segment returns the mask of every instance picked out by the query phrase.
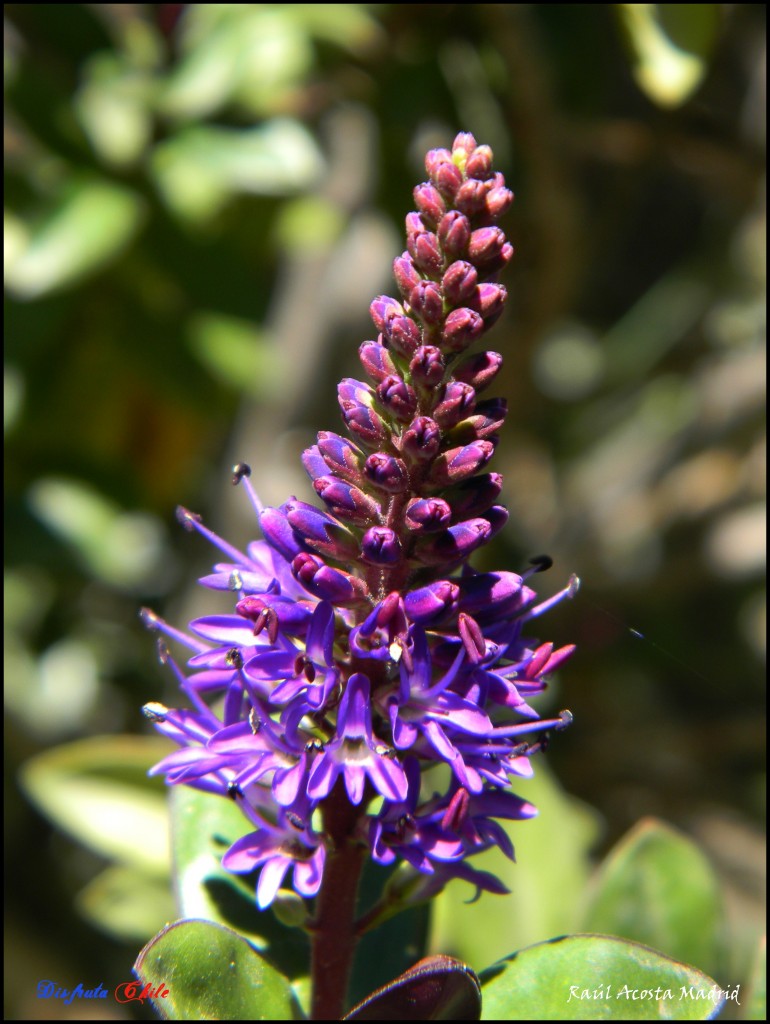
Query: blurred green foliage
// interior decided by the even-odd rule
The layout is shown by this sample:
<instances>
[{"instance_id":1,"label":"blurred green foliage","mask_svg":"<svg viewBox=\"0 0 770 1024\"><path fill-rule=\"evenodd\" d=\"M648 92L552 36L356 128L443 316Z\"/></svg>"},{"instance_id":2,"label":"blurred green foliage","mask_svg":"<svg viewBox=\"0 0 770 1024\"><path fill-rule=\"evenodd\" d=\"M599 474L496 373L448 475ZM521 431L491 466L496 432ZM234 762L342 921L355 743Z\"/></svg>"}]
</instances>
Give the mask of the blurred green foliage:
<instances>
[{"instance_id":1,"label":"blurred green foliage","mask_svg":"<svg viewBox=\"0 0 770 1024\"><path fill-rule=\"evenodd\" d=\"M357 376L355 350L372 329L366 313L372 295L392 290L390 268L424 150L468 129L490 145L519 198L505 226L519 252L506 277L512 300L493 342L507 357L499 388L512 406L495 465L504 475L512 522L485 558L489 566L516 569L541 549L555 557L553 590L574 570L585 582L580 598L548 618L546 638L580 645L553 699L574 711L577 722L548 755L566 789L601 810L605 847L645 814L665 817L702 842L727 887L727 907L742 949L753 947L763 892L762 795L764 667L764 7L760 5L511 5L485 4L6 5L6 273L5 438L8 893L9 933L17 960L5 1015L36 1017L35 981L127 980L135 948L97 936L72 910L73 899L106 862L76 849L32 812L14 785L19 763L65 739L138 731L141 703L171 693L135 613L142 602L183 623L201 599L189 586L211 555L172 522L175 503L189 505L237 543L253 536L254 523L227 484L229 463L246 458L266 502L308 493L298 457L318 429L339 427L333 386L342 372ZM107 891L119 905L131 883L122 874Z\"/></svg>"}]
</instances>

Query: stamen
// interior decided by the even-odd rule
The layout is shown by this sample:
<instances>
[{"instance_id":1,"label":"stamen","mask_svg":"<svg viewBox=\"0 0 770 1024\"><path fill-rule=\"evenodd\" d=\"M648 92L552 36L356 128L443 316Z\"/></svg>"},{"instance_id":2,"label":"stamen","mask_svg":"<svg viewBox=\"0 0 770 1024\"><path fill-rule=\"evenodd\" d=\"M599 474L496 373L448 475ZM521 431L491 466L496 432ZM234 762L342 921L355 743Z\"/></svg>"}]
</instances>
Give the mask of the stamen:
<instances>
[{"instance_id":1,"label":"stamen","mask_svg":"<svg viewBox=\"0 0 770 1024\"><path fill-rule=\"evenodd\" d=\"M180 505L177 509L177 520L188 530L195 530L217 547L226 555L234 561L243 565L249 565L249 560L246 555L224 540L204 525L200 516L191 512Z\"/></svg>"}]
</instances>

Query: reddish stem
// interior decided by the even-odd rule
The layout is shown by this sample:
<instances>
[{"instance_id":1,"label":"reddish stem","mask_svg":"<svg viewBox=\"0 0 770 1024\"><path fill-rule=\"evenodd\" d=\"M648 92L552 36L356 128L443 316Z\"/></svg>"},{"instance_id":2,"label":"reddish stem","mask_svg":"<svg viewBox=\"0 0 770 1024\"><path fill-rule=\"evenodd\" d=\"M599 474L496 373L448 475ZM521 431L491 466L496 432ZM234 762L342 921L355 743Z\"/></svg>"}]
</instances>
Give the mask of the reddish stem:
<instances>
[{"instance_id":1,"label":"reddish stem","mask_svg":"<svg viewBox=\"0 0 770 1024\"><path fill-rule=\"evenodd\" d=\"M355 950L358 940L355 917L358 886L366 852L364 846L353 839L353 832L362 810L349 802L343 783L340 779L324 806L324 825L332 845L325 862L322 885L316 901L316 913L312 936L312 995L311 1020L340 1020L345 1013L347 991Z\"/></svg>"}]
</instances>

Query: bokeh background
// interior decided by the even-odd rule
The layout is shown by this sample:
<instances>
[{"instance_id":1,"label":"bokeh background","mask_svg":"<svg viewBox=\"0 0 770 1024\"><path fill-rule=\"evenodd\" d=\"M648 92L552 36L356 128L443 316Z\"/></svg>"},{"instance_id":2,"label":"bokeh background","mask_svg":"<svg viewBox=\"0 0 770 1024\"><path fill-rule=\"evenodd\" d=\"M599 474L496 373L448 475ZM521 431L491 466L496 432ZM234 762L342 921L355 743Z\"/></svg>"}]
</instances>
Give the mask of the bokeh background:
<instances>
[{"instance_id":1,"label":"bokeh background","mask_svg":"<svg viewBox=\"0 0 770 1024\"><path fill-rule=\"evenodd\" d=\"M698 840L723 880L729 913L746 944L760 928L764 891L764 581L765 7L754 5L477 4L6 5L5 31L6 128L5 569L7 1018L151 1015L132 1007L47 1004L34 999L36 981L127 981L139 942L103 927L84 892L107 863L51 823L18 787L19 766L41 752L83 737L143 733L140 705L171 692L136 613L144 603L180 624L205 606L193 586L212 554L174 522L175 504L189 506L237 544L255 535L247 501L229 485L229 465L246 459L265 502L311 496L298 459L318 429L340 429L334 386L341 375L357 376L356 346L373 332L366 310L374 294L392 291L390 262L403 248L402 225L426 150L467 129L490 145L518 198L504 225L518 252L504 277L511 301L490 342L507 360L495 387L511 405L494 467L505 475L510 524L477 565L516 570L544 551L555 559L539 590L550 594L574 571L584 582L579 598L549 615L543 638L580 646L552 700L577 718L547 755L562 788L594 809L590 855L598 856L646 814L659 816Z\"/></svg>"}]
</instances>

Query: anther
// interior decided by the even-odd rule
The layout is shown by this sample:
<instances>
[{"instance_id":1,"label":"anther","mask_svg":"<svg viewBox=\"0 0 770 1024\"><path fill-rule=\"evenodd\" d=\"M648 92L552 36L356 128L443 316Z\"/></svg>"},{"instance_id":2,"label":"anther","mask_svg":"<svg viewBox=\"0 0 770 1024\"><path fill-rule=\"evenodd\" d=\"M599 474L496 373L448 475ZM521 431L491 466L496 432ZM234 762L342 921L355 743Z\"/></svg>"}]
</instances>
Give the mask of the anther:
<instances>
[{"instance_id":1,"label":"anther","mask_svg":"<svg viewBox=\"0 0 770 1024\"><path fill-rule=\"evenodd\" d=\"M154 723L165 721L170 710L162 703L153 701L146 704L142 707L142 713L148 720Z\"/></svg>"},{"instance_id":2,"label":"anther","mask_svg":"<svg viewBox=\"0 0 770 1024\"><path fill-rule=\"evenodd\" d=\"M243 658L238 648L232 648L227 653L225 657L225 663L231 668L239 670L243 667Z\"/></svg>"},{"instance_id":3,"label":"anther","mask_svg":"<svg viewBox=\"0 0 770 1024\"><path fill-rule=\"evenodd\" d=\"M232 468L232 482L235 487L241 482L244 477L249 477L251 474L251 468L247 463L242 462L235 464Z\"/></svg>"},{"instance_id":4,"label":"anther","mask_svg":"<svg viewBox=\"0 0 770 1024\"><path fill-rule=\"evenodd\" d=\"M531 557L528 561L534 568L534 572L544 572L550 569L553 565L553 560L548 554L542 554Z\"/></svg>"}]
</instances>

